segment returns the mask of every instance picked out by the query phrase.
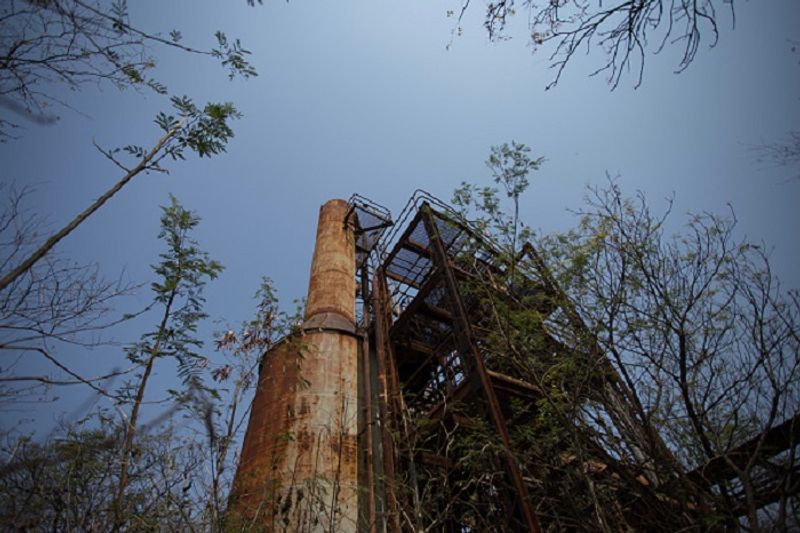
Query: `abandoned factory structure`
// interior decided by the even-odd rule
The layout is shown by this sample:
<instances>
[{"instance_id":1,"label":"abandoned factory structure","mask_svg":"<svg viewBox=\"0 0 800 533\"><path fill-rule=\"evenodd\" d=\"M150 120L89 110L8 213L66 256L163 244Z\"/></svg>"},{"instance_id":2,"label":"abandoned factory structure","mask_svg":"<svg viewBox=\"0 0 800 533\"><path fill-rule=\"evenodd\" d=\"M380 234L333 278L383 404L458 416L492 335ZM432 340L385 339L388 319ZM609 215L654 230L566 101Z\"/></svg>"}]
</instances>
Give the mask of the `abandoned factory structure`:
<instances>
[{"instance_id":1,"label":"abandoned factory structure","mask_svg":"<svg viewBox=\"0 0 800 533\"><path fill-rule=\"evenodd\" d=\"M510 255L443 202L418 190L395 221L383 207L355 194L349 201L332 200L321 206L303 325L265 354L228 509L230 526L244 523L264 531L396 532L401 531L672 531L697 528L726 530L726 523L708 524L721 497L736 502L736 454L687 472L645 415L635 392L628 387L552 277L536 249L528 245ZM797 438L797 426L783 424L759 436L774 456L786 451ZM756 497L769 505L772 488L767 480Z\"/></svg>"}]
</instances>

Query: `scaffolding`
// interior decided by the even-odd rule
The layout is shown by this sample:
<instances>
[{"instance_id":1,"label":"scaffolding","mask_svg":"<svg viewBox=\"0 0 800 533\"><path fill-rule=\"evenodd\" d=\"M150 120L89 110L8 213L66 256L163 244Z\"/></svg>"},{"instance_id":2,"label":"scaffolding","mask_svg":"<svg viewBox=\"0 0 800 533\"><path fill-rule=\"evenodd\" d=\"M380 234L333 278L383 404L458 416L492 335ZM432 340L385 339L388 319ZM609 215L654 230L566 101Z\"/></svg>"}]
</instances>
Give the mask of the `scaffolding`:
<instances>
[{"instance_id":1,"label":"scaffolding","mask_svg":"<svg viewBox=\"0 0 800 533\"><path fill-rule=\"evenodd\" d=\"M362 343L360 347L361 483L365 487L360 504L363 531L512 531L725 529L731 523L709 523L722 483L735 478L735 468L720 460L686 473L649 421L634 391L628 388L560 289L535 249L528 244L513 258L444 203L425 192L417 190L393 226L388 212L358 198L351 212L370 245L362 247L359 267ZM570 375L561 380L573 397L570 409L560 410L543 376L567 359ZM503 336L508 317L518 311L528 320L524 353L510 353L520 348ZM792 420L773 430L771 453L776 455L798 442L800 424ZM761 501L768 504L772 488L766 481ZM743 499L742 493L724 496ZM543 417L556 418L551 425Z\"/></svg>"}]
</instances>

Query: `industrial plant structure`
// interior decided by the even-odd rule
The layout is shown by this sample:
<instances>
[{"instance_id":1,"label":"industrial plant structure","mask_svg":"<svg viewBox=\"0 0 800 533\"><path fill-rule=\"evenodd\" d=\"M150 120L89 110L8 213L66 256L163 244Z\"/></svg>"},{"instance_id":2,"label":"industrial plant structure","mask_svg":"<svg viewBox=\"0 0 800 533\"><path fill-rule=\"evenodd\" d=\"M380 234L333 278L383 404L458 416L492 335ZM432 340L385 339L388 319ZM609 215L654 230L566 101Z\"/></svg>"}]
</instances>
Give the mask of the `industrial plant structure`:
<instances>
[{"instance_id":1,"label":"industrial plant structure","mask_svg":"<svg viewBox=\"0 0 800 533\"><path fill-rule=\"evenodd\" d=\"M265 355L229 507L229 522L267 531L589 531L725 529L725 523L708 523L722 484L736 477L735 457L686 473L651 424L636 396L602 352L535 250L528 245L513 257L437 199L418 190L396 222L385 209L362 197L330 201L321 208L303 326ZM759 438L771 444L770 453L777 454L798 440L795 423L779 426ZM557 372L560 388L554 393L548 387ZM770 487L766 484L760 496L768 504Z\"/></svg>"}]
</instances>

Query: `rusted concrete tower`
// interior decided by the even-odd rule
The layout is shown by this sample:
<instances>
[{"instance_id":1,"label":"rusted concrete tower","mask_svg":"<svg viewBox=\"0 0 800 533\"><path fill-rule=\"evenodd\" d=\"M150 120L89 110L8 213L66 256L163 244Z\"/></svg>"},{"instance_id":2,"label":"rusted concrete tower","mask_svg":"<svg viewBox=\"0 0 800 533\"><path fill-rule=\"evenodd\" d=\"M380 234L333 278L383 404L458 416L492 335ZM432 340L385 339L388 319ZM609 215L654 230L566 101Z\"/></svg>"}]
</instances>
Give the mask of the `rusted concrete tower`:
<instances>
[{"instance_id":1,"label":"rusted concrete tower","mask_svg":"<svg viewBox=\"0 0 800 533\"><path fill-rule=\"evenodd\" d=\"M234 527L236 521L244 521L269 531L356 531L358 518L357 469L357 340L355 332L355 246L353 228L347 221L348 203L343 200L332 200L321 206L302 333L286 339L264 357L231 502L229 517Z\"/></svg>"}]
</instances>

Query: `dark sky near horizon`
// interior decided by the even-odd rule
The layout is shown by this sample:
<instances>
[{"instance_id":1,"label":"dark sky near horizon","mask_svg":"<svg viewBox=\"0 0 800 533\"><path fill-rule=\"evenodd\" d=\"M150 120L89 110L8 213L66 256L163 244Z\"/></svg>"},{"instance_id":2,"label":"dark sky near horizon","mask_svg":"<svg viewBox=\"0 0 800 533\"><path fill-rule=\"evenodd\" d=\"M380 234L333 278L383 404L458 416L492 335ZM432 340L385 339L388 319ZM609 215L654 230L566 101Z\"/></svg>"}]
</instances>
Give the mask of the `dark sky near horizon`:
<instances>
[{"instance_id":1,"label":"dark sky near horizon","mask_svg":"<svg viewBox=\"0 0 800 533\"><path fill-rule=\"evenodd\" d=\"M249 81L228 81L224 71L207 58L154 50L160 62L156 75L175 93L191 95L196 101L231 99L244 114L226 154L210 160L191 159L171 165L171 175L141 175L59 247L59 252L81 262L99 262L105 274L150 283L149 265L157 262L159 210L171 193L203 218L196 236L203 247L227 269L207 290L209 319L203 335L248 318L260 276L272 277L286 306L306 292L318 206L328 199L359 193L399 213L414 189L423 188L447 201L462 180L488 184L485 162L490 146L516 139L547 159L523 202L523 219L540 231L565 230L575 222L569 209L580 208L586 185L601 184L612 174L630 196L642 190L656 210L665 207L664 198L675 195L673 229L678 230L686 212L735 210L741 234L771 246L775 270L788 287L800 287L800 209L800 170L756 163L753 146L783 140L800 126L800 53L791 53L791 40L800 41L800 3L794 0L736 2L736 28L727 10L719 11L720 40L714 49L706 33L694 63L682 74L673 73L680 60L676 46L646 58L643 86L634 90L635 72L625 75L619 88L611 92L603 76L587 76L604 59L595 52L576 56L555 89L543 90L553 77L546 47L533 53L525 34L525 16L520 14L509 29L510 40L490 44L482 25L482 4L473 4L462 23L463 33L446 49L455 22L445 12L459 7L455 2L291 1L248 8L243 1L130 1L132 22L155 33L180 28L187 44L210 45L217 28L241 39L261 75ZM159 136L151 118L169 104L157 95L88 86L79 92L59 92L75 109L59 109L60 120L52 126L25 124L21 139L0 145L0 181L36 187L33 206L57 229L118 179L118 171L91 146L151 145ZM113 346L77 354L59 348L78 370L101 373L123 364L122 349ZM45 408L16 407L4 415L4 425L31 414L38 429L50 427L60 411L51 404ZM119 343L133 341L149 320L114 334ZM88 393L72 388L56 393L77 402ZM127 306L143 305L151 298L146 289ZM53 372L40 361L30 361L31 369ZM166 371L161 374L162 386L170 380Z\"/></svg>"}]
</instances>

